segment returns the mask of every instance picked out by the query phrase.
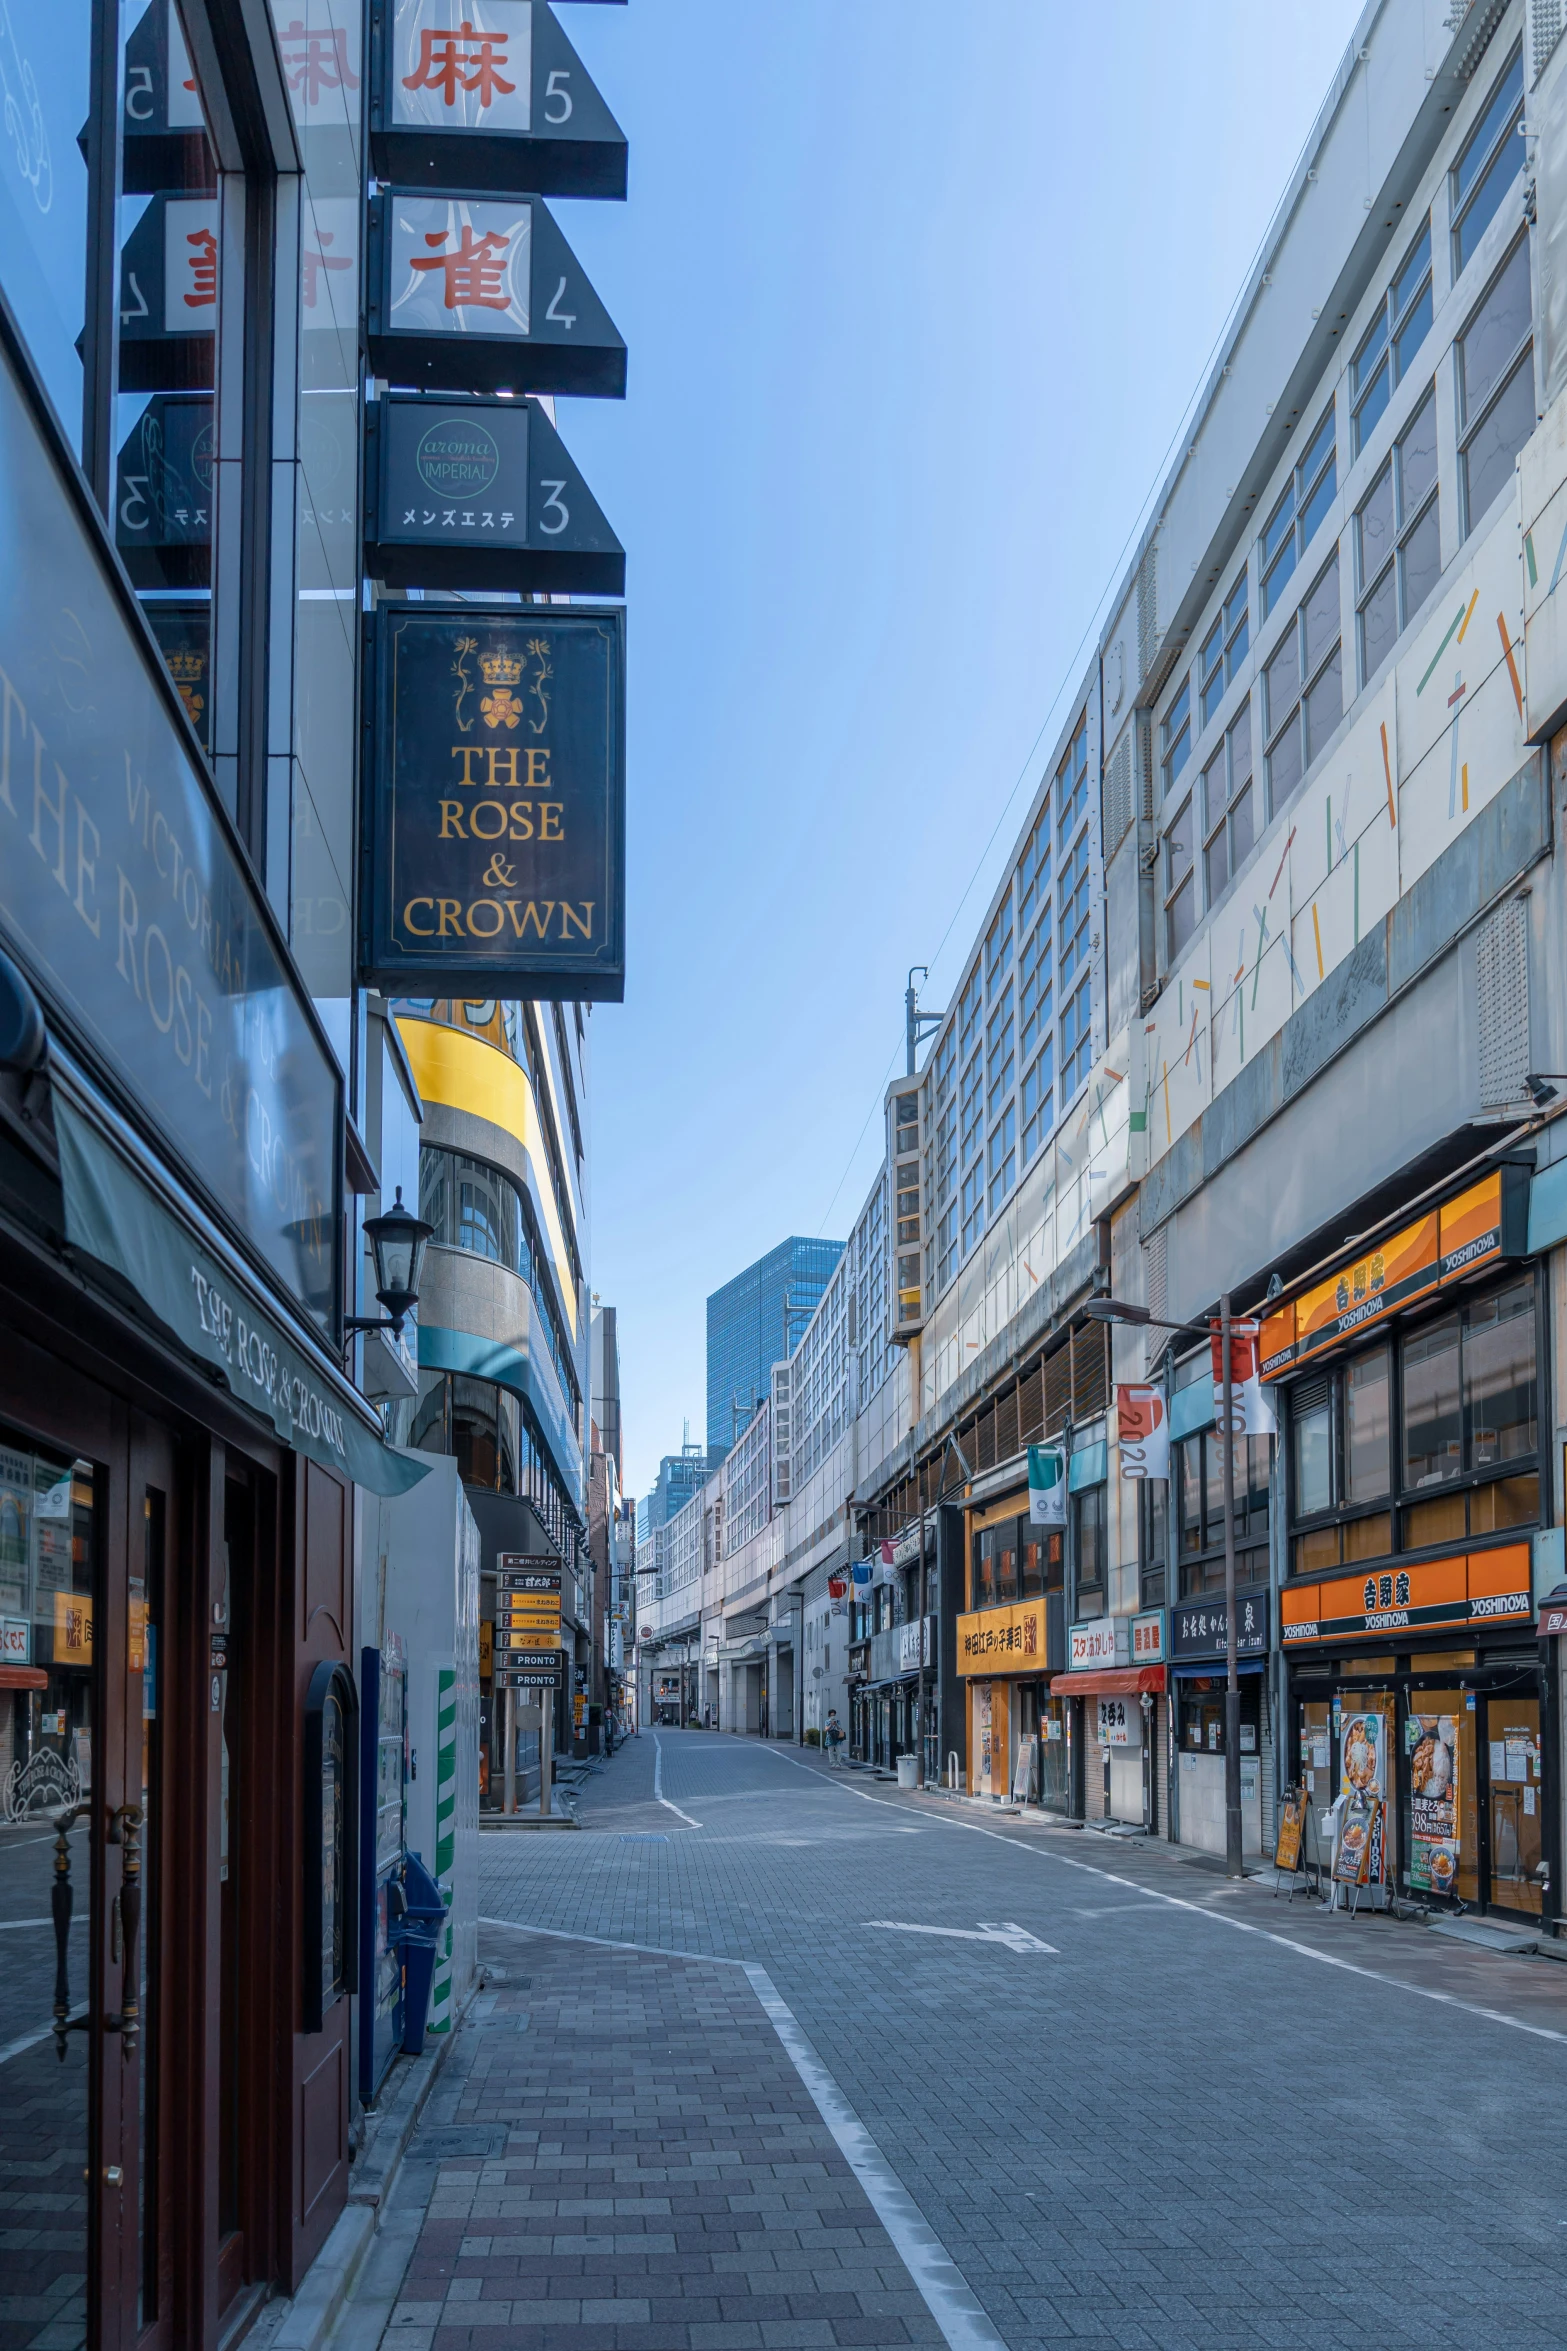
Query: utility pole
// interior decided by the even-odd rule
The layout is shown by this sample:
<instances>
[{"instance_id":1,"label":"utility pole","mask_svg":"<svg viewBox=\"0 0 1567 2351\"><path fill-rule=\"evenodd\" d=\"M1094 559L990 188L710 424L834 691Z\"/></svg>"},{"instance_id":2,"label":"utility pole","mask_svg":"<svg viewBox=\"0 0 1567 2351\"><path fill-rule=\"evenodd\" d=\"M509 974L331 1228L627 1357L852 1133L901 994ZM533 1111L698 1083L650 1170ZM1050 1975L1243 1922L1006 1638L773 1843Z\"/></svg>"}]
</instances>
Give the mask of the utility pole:
<instances>
[{"instance_id":1,"label":"utility pole","mask_svg":"<svg viewBox=\"0 0 1567 2351\"><path fill-rule=\"evenodd\" d=\"M1230 1293L1224 1293L1220 1301L1220 1335L1222 1355L1222 1398L1224 1466L1226 1639L1227 1676L1225 1710L1226 1876L1237 1879L1244 1875L1240 1759L1240 1713L1237 1656L1234 1461L1235 1439L1232 1408L1231 1313Z\"/></svg>"},{"instance_id":2,"label":"utility pole","mask_svg":"<svg viewBox=\"0 0 1567 2351\"><path fill-rule=\"evenodd\" d=\"M1223 1464L1226 1621L1225 1776L1226 1804L1226 1876L1236 1879L1244 1877L1240 1758L1240 1713L1237 1658L1233 1394L1231 1347L1231 1298L1227 1291L1220 1299L1219 1335L1222 1358L1217 1409L1223 1426L1216 1432L1224 1448ZM1085 1311L1095 1321L1161 1328L1213 1338L1213 1327L1152 1316L1146 1308L1100 1295L1087 1301Z\"/></svg>"},{"instance_id":3,"label":"utility pole","mask_svg":"<svg viewBox=\"0 0 1567 2351\"><path fill-rule=\"evenodd\" d=\"M928 979L928 967L909 968L905 999L906 1037L906 1075L911 1078L917 1074L917 1051L926 1035L938 1028L946 1013L926 1013L919 1010L915 981L916 973Z\"/></svg>"}]
</instances>

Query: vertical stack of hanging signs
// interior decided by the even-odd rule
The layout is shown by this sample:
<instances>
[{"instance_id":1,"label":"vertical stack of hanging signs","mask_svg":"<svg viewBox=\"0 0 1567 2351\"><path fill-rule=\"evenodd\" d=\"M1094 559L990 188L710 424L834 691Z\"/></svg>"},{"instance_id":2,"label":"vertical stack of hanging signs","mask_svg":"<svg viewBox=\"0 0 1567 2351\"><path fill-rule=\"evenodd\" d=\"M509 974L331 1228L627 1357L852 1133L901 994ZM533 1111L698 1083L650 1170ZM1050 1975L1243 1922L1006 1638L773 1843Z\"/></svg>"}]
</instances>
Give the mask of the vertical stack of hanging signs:
<instances>
[{"instance_id":1,"label":"vertical stack of hanging signs","mask_svg":"<svg viewBox=\"0 0 1567 2351\"><path fill-rule=\"evenodd\" d=\"M394 994L620 1001L624 983L624 605L547 599L623 595L624 553L536 394L624 397L626 347L542 198L625 196L626 140L545 0L374 0L371 30L371 194L367 345L379 395L366 406L366 573L378 586L367 628L360 956L364 981ZM460 604L398 595L408 590L462 590Z\"/></svg>"}]
</instances>

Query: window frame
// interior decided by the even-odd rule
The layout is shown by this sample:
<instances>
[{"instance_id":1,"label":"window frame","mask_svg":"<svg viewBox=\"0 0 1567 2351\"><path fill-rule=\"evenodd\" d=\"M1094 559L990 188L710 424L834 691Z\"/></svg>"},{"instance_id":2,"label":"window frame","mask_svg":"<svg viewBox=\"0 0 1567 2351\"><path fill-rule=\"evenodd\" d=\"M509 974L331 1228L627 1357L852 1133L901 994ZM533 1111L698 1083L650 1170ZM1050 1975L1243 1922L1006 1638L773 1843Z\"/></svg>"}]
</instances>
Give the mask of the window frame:
<instances>
[{"instance_id":1,"label":"window frame","mask_svg":"<svg viewBox=\"0 0 1567 2351\"><path fill-rule=\"evenodd\" d=\"M1435 313L1430 214L1428 209L1423 226L1410 243L1382 295L1375 318L1366 328L1349 367L1350 431L1352 462L1362 454L1389 408L1394 393L1407 376L1411 362L1424 346ZM1432 296L1432 310L1417 340L1406 350L1400 346L1424 295ZM1399 290L1423 244L1426 248L1423 265L1412 288L1400 303ZM1363 384L1358 375L1369 346L1380 337L1369 376ZM1362 421L1380 378L1384 389L1374 415Z\"/></svg>"},{"instance_id":2,"label":"window frame","mask_svg":"<svg viewBox=\"0 0 1567 2351\"><path fill-rule=\"evenodd\" d=\"M1482 312L1521 249L1527 254L1529 229L1524 227L1498 262L1453 338L1454 397L1458 428L1457 448L1460 543L1466 541L1487 510L1475 515L1471 508L1469 481L1469 452L1525 365L1530 367L1531 409L1534 413L1532 360L1534 333L1532 269L1525 268L1529 284L1529 319L1527 329L1497 372L1475 415L1465 415L1464 347Z\"/></svg>"},{"instance_id":3,"label":"window frame","mask_svg":"<svg viewBox=\"0 0 1567 2351\"><path fill-rule=\"evenodd\" d=\"M1337 492L1337 423L1335 398L1332 394L1311 430L1304 450L1259 534L1257 543L1261 618L1264 623L1281 604L1283 592L1326 517ZM1307 521L1325 488L1327 496L1315 521ZM1324 428L1332 424L1323 450ZM1280 531L1269 550L1270 533Z\"/></svg>"},{"instance_id":4,"label":"window frame","mask_svg":"<svg viewBox=\"0 0 1567 2351\"><path fill-rule=\"evenodd\" d=\"M1238 854L1235 845L1235 821L1238 811L1235 772L1235 738L1243 722L1251 734L1251 699L1247 696L1237 708L1200 777L1202 789L1201 824L1204 907L1209 912L1232 882L1258 836L1255 803L1252 809L1251 839ZM1208 779L1216 766L1223 765L1225 796L1217 815L1210 818L1208 803ZM1210 868L1211 852L1222 834L1226 864L1223 882L1215 889ZM1254 736L1243 790L1255 793L1258 783Z\"/></svg>"},{"instance_id":5,"label":"window frame","mask_svg":"<svg viewBox=\"0 0 1567 2351\"><path fill-rule=\"evenodd\" d=\"M1546 1521L1543 1481L1548 1464L1547 1441L1542 1432L1548 1359L1544 1286L1531 1260L1515 1261L1502 1276L1446 1292L1424 1312L1391 1318L1370 1344L1345 1351L1286 1385L1281 1426L1285 1458L1285 1573L1294 1580L1357 1571L1363 1564L1407 1557L1421 1558L1494 1540L1515 1542ZM1465 1342L1471 1313L1529 1279L1533 1286L1535 1445L1533 1454L1507 1457L1476 1468L1470 1463L1471 1409ZM1405 1344L1457 1316L1460 1329L1458 1389L1463 1466L1457 1475L1427 1487L1405 1484ZM1347 1462L1346 1382L1350 1369L1381 1351L1389 1356L1387 1491L1364 1502L1346 1502ZM1537 1482L1537 1517L1504 1530L1480 1529L1418 1545L1407 1540L1409 1514L1427 1500L1462 1496L1468 1526L1471 1494L1532 1474ZM1326 1377L1329 1384L1329 1469L1332 1497L1327 1508L1309 1513L1297 1512L1294 1441L1299 1394ZM1349 1554L1344 1530L1382 1518L1388 1521L1391 1549ZM1306 1539L1338 1535L1336 1561L1317 1556L1302 1562Z\"/></svg>"},{"instance_id":6,"label":"window frame","mask_svg":"<svg viewBox=\"0 0 1567 2351\"><path fill-rule=\"evenodd\" d=\"M1335 539L1333 551L1297 603L1263 667L1263 774L1268 822L1300 790L1321 747L1313 747L1305 730L1309 699L1323 680L1336 654L1340 663L1340 722L1345 710L1342 670L1342 592L1341 577L1338 631L1329 647L1320 656L1314 668L1308 668L1309 653L1306 635L1306 611L1330 571L1339 569L1340 545ZM1269 675L1289 629L1296 631L1296 695L1282 719L1275 723ZM1299 730L1300 767L1295 781L1279 796L1274 789L1274 759L1292 724Z\"/></svg>"},{"instance_id":7,"label":"window frame","mask_svg":"<svg viewBox=\"0 0 1567 2351\"><path fill-rule=\"evenodd\" d=\"M1362 691L1387 657L1386 651L1373 666L1367 654L1366 619L1369 606L1392 574L1394 626L1389 653L1420 606L1410 604L1406 562L1412 539L1434 508L1439 516L1440 468L1434 465L1430 481L1411 510L1405 488L1405 450L1416 425L1429 407L1435 421L1436 385L1432 384L1409 416L1355 510L1352 536L1356 595L1356 676ZM1363 519L1373 493L1386 473L1388 478L1393 523L1387 552L1369 580L1365 575ZM1441 570L1441 552L1438 538L1438 578Z\"/></svg>"},{"instance_id":8,"label":"window frame","mask_svg":"<svg viewBox=\"0 0 1567 2351\"><path fill-rule=\"evenodd\" d=\"M1486 189L1490 186L1494 167L1510 140L1517 136L1525 117L1526 96L1521 43L1516 44L1492 84L1475 123L1447 171L1451 280L1455 285L1476 253L1515 180L1525 175L1526 150L1519 148L1517 170L1502 183L1494 203L1467 256L1462 249L1469 221ZM1459 193L1459 177L1485 128L1486 120L1516 71L1518 79L1517 95L1504 123L1494 131L1465 192Z\"/></svg>"},{"instance_id":9,"label":"window frame","mask_svg":"<svg viewBox=\"0 0 1567 2351\"><path fill-rule=\"evenodd\" d=\"M1199 918L1197 906L1197 816L1194 792L1188 792L1178 808L1173 811L1163 829L1160 845L1163 863L1161 897L1164 909L1167 962L1172 966L1195 932ZM1187 863L1179 873L1175 870L1173 835L1184 817L1188 830ZM1177 937L1176 903L1189 887L1191 894L1191 911L1189 927Z\"/></svg>"}]
</instances>

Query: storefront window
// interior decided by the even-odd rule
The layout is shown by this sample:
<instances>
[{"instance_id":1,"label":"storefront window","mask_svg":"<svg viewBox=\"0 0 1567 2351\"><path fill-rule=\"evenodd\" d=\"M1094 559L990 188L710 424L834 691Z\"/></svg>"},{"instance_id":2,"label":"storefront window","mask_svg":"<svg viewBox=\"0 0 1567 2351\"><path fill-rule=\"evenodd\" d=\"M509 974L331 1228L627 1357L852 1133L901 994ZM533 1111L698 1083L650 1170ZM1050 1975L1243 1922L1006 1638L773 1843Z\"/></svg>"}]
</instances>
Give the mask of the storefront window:
<instances>
[{"instance_id":1,"label":"storefront window","mask_svg":"<svg viewBox=\"0 0 1567 2351\"><path fill-rule=\"evenodd\" d=\"M1347 1366L1345 1378L1345 1500L1354 1504L1386 1498L1390 1490L1390 1372L1387 1348L1378 1348Z\"/></svg>"},{"instance_id":2,"label":"storefront window","mask_svg":"<svg viewBox=\"0 0 1567 2351\"><path fill-rule=\"evenodd\" d=\"M1536 1284L1526 1275L1406 1333L1395 1348L1383 1342L1339 1366L1296 1384L1289 1405L1293 1573L1306 1574L1535 1525L1539 1518Z\"/></svg>"},{"instance_id":3,"label":"storefront window","mask_svg":"<svg viewBox=\"0 0 1567 2351\"><path fill-rule=\"evenodd\" d=\"M1181 1516L1179 1598L1185 1600L1221 1588L1224 1582L1225 1511L1222 1454L1211 1430L1184 1440L1174 1449L1178 1457L1175 1479ZM1260 1437L1241 1440L1236 1449L1234 1487L1235 1539L1242 1552L1265 1543L1269 1522L1269 1485L1272 1439ZM1243 1555L1238 1574L1242 1584L1265 1580L1265 1561L1248 1562Z\"/></svg>"},{"instance_id":4,"label":"storefront window","mask_svg":"<svg viewBox=\"0 0 1567 2351\"><path fill-rule=\"evenodd\" d=\"M1178 1683L1178 1737L1181 1750L1222 1755L1225 1750L1226 1677L1222 1672L1211 1676L1184 1678ZM1240 1748L1242 1755L1259 1753L1263 1675L1249 1674L1239 1677L1240 1715Z\"/></svg>"},{"instance_id":5,"label":"storefront window","mask_svg":"<svg viewBox=\"0 0 1567 2351\"><path fill-rule=\"evenodd\" d=\"M1167 1598L1169 1546L1170 1486L1167 1480L1150 1479L1142 1482L1139 1493L1140 1582L1140 1607L1147 1609L1164 1605Z\"/></svg>"},{"instance_id":6,"label":"storefront window","mask_svg":"<svg viewBox=\"0 0 1567 2351\"><path fill-rule=\"evenodd\" d=\"M4 35L5 138L0 141L0 279L71 445L80 453L84 407L82 348L85 323L89 188L81 136L92 112L90 83L93 51L90 0L66 0L48 12L7 11Z\"/></svg>"},{"instance_id":7,"label":"storefront window","mask_svg":"<svg viewBox=\"0 0 1567 2351\"><path fill-rule=\"evenodd\" d=\"M1332 1452L1331 1397L1327 1381L1311 1382L1302 1394L1292 1422L1294 1469L1294 1488L1299 1500L1299 1515L1307 1516L1332 1506L1331 1456Z\"/></svg>"},{"instance_id":8,"label":"storefront window","mask_svg":"<svg viewBox=\"0 0 1567 2351\"><path fill-rule=\"evenodd\" d=\"M1403 1351L1404 1401L1403 1481L1406 1490L1426 1488L1461 1476L1462 1460L1459 1361L1459 1324L1456 1316L1405 1340Z\"/></svg>"},{"instance_id":9,"label":"storefront window","mask_svg":"<svg viewBox=\"0 0 1567 2351\"><path fill-rule=\"evenodd\" d=\"M1102 1484L1084 1489L1072 1498L1077 1576L1077 1613L1086 1619L1103 1611L1106 1545L1106 1489Z\"/></svg>"}]
</instances>

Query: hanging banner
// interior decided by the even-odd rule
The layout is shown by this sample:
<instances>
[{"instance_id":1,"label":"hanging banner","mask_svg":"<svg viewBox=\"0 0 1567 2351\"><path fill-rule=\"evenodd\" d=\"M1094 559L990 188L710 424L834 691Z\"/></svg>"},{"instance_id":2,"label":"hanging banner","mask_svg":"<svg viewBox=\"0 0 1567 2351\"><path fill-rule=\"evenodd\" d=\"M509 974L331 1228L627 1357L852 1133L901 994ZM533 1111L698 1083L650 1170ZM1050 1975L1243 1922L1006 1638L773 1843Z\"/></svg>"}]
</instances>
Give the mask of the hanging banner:
<instances>
[{"instance_id":1,"label":"hanging banner","mask_svg":"<svg viewBox=\"0 0 1567 2351\"><path fill-rule=\"evenodd\" d=\"M625 552L543 408L536 401L391 394L368 404L365 411L367 496L365 570L386 585L621 595L625 586Z\"/></svg>"},{"instance_id":2,"label":"hanging banner","mask_svg":"<svg viewBox=\"0 0 1567 2351\"><path fill-rule=\"evenodd\" d=\"M378 177L444 186L455 182L505 191L523 187L542 194L624 199L627 185L627 148L624 136L550 7L527 0L377 0L371 14L372 158Z\"/></svg>"},{"instance_id":3,"label":"hanging banner","mask_svg":"<svg viewBox=\"0 0 1567 2351\"><path fill-rule=\"evenodd\" d=\"M1116 1389L1118 1440L1122 1478L1127 1480L1168 1479L1170 1443L1168 1405L1162 1386L1121 1384Z\"/></svg>"},{"instance_id":4,"label":"hanging banner","mask_svg":"<svg viewBox=\"0 0 1567 2351\"><path fill-rule=\"evenodd\" d=\"M1239 1437L1276 1435L1277 1425L1273 1399L1261 1386L1259 1344L1261 1325L1254 1319L1231 1321L1230 1334L1231 1434ZM1215 1427L1222 1441L1224 1433L1224 1364L1221 1325L1216 1318L1210 1324Z\"/></svg>"},{"instance_id":5,"label":"hanging banner","mask_svg":"<svg viewBox=\"0 0 1567 2351\"><path fill-rule=\"evenodd\" d=\"M366 290L369 351L373 370L395 384L483 392L557 392L621 399L626 390L626 347L547 207L529 196L439 195L383 187L369 202L370 258Z\"/></svg>"},{"instance_id":6,"label":"hanging banner","mask_svg":"<svg viewBox=\"0 0 1567 2351\"><path fill-rule=\"evenodd\" d=\"M384 604L365 617L369 693L362 977L390 994L621 1001L624 985L624 611L605 607L436 606Z\"/></svg>"},{"instance_id":7,"label":"hanging banner","mask_svg":"<svg viewBox=\"0 0 1567 2351\"><path fill-rule=\"evenodd\" d=\"M1028 1451L1029 1522L1036 1525L1064 1526L1067 1483L1067 1466L1064 1448L1051 1446L1029 1446Z\"/></svg>"}]
</instances>

